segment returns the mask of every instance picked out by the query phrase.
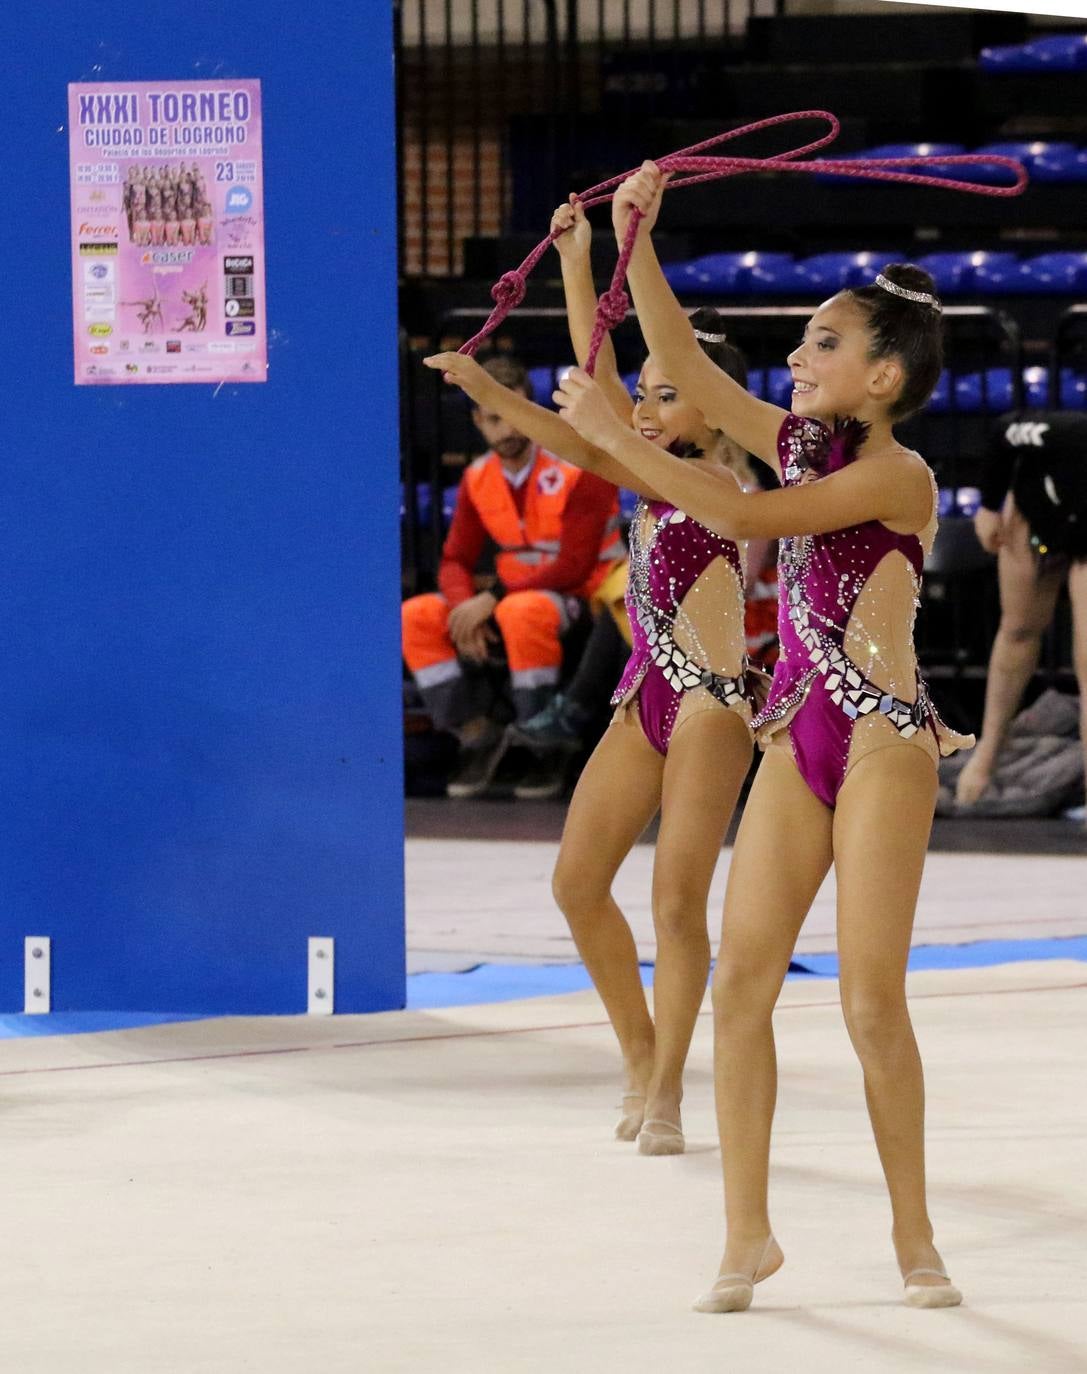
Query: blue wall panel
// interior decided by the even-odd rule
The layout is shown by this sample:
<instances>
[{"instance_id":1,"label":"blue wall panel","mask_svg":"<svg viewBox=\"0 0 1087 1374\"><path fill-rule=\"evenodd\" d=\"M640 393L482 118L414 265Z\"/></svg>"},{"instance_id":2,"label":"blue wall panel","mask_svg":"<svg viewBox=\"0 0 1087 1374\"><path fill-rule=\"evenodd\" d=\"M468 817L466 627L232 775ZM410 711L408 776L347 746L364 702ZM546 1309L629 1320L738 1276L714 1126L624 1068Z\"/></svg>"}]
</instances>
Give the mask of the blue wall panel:
<instances>
[{"instance_id":1,"label":"blue wall panel","mask_svg":"<svg viewBox=\"0 0 1087 1374\"><path fill-rule=\"evenodd\" d=\"M232 0L229 6L16 0L0 21L7 73L2 99L7 200L6 290L0 339L4 444L0 511L0 1012L22 1009L23 935L52 936L54 1010L127 1009L254 1013L304 1010L307 935L337 939L337 1011L371 1010L404 1004L396 393L394 123L391 5ZM66 91L68 81L191 79L258 76L262 82L270 369L265 385L78 387L72 385Z\"/></svg>"}]
</instances>

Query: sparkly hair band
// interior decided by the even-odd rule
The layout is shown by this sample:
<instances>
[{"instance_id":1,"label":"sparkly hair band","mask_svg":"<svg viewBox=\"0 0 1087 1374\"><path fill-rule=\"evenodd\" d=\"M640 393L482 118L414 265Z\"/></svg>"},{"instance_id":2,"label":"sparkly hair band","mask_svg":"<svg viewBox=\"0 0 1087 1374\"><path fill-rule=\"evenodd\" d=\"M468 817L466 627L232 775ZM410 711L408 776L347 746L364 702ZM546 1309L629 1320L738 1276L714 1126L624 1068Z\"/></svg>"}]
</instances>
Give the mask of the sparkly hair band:
<instances>
[{"instance_id":1,"label":"sparkly hair band","mask_svg":"<svg viewBox=\"0 0 1087 1374\"><path fill-rule=\"evenodd\" d=\"M717 334L705 332L698 329L693 329L695 338L708 343L717 344L723 343L728 341L728 336L724 333Z\"/></svg>"},{"instance_id":2,"label":"sparkly hair band","mask_svg":"<svg viewBox=\"0 0 1087 1374\"><path fill-rule=\"evenodd\" d=\"M917 303L929 306L934 309L937 313L941 313L942 307L938 299L932 294L910 290L896 284L880 273L875 280L875 284L888 292Z\"/></svg>"}]
</instances>

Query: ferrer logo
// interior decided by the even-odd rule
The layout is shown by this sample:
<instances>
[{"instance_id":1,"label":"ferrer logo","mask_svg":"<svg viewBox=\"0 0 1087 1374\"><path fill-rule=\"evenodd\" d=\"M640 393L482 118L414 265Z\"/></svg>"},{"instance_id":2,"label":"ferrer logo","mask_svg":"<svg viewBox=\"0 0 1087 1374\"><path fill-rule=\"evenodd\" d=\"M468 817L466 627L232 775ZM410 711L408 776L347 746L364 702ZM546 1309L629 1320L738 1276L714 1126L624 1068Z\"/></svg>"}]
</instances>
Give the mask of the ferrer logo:
<instances>
[{"instance_id":1,"label":"ferrer logo","mask_svg":"<svg viewBox=\"0 0 1087 1374\"><path fill-rule=\"evenodd\" d=\"M80 237L101 238L111 239L118 237L118 229L116 225L104 224L94 224L84 221L79 226L78 233Z\"/></svg>"}]
</instances>

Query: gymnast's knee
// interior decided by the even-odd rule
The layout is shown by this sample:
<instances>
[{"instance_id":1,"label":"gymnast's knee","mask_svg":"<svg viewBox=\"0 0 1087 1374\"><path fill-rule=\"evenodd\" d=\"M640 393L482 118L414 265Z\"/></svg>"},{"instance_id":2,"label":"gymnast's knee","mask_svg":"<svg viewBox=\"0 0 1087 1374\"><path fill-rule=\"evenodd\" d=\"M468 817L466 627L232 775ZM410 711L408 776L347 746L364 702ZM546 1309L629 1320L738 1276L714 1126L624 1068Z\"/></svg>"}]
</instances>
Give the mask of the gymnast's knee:
<instances>
[{"instance_id":1,"label":"gymnast's knee","mask_svg":"<svg viewBox=\"0 0 1087 1374\"><path fill-rule=\"evenodd\" d=\"M876 1061L899 1048L903 1034L912 1034L904 991L879 992L848 990L843 987L841 997L844 1018L852 1044L861 1061Z\"/></svg>"},{"instance_id":2,"label":"gymnast's knee","mask_svg":"<svg viewBox=\"0 0 1087 1374\"><path fill-rule=\"evenodd\" d=\"M585 865L560 853L552 877L552 892L554 900L571 925L587 922L599 911L602 902L606 902L610 888L605 887L602 891L599 885L585 869Z\"/></svg>"},{"instance_id":3,"label":"gymnast's knee","mask_svg":"<svg viewBox=\"0 0 1087 1374\"><path fill-rule=\"evenodd\" d=\"M769 1021L776 1001L778 989L772 988L747 964L722 955L715 966L711 989L715 1032L726 1034L733 1030L747 1028Z\"/></svg>"},{"instance_id":4,"label":"gymnast's knee","mask_svg":"<svg viewBox=\"0 0 1087 1374\"><path fill-rule=\"evenodd\" d=\"M654 898L653 905L654 928L658 942L663 941L708 947L708 937L706 921L706 893L699 891L688 891L680 884L670 884L666 894Z\"/></svg>"}]
</instances>

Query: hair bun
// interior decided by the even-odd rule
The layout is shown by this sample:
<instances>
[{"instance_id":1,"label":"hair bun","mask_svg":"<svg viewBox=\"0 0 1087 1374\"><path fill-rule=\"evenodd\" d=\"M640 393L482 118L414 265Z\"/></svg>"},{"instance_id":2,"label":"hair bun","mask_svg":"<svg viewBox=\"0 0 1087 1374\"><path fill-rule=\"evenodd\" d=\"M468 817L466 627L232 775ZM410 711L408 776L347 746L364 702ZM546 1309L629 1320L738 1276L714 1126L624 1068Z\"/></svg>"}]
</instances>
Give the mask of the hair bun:
<instances>
[{"instance_id":1,"label":"hair bun","mask_svg":"<svg viewBox=\"0 0 1087 1374\"><path fill-rule=\"evenodd\" d=\"M704 306L696 309L689 318L692 327L706 342L721 343L729 342L728 338L725 319L717 309L713 307ZM706 335L713 336L706 340Z\"/></svg>"},{"instance_id":2,"label":"hair bun","mask_svg":"<svg viewBox=\"0 0 1087 1374\"><path fill-rule=\"evenodd\" d=\"M892 263L882 268L882 275L895 285L907 290L937 296L936 284L934 278L922 268L914 264L904 263Z\"/></svg>"}]
</instances>

